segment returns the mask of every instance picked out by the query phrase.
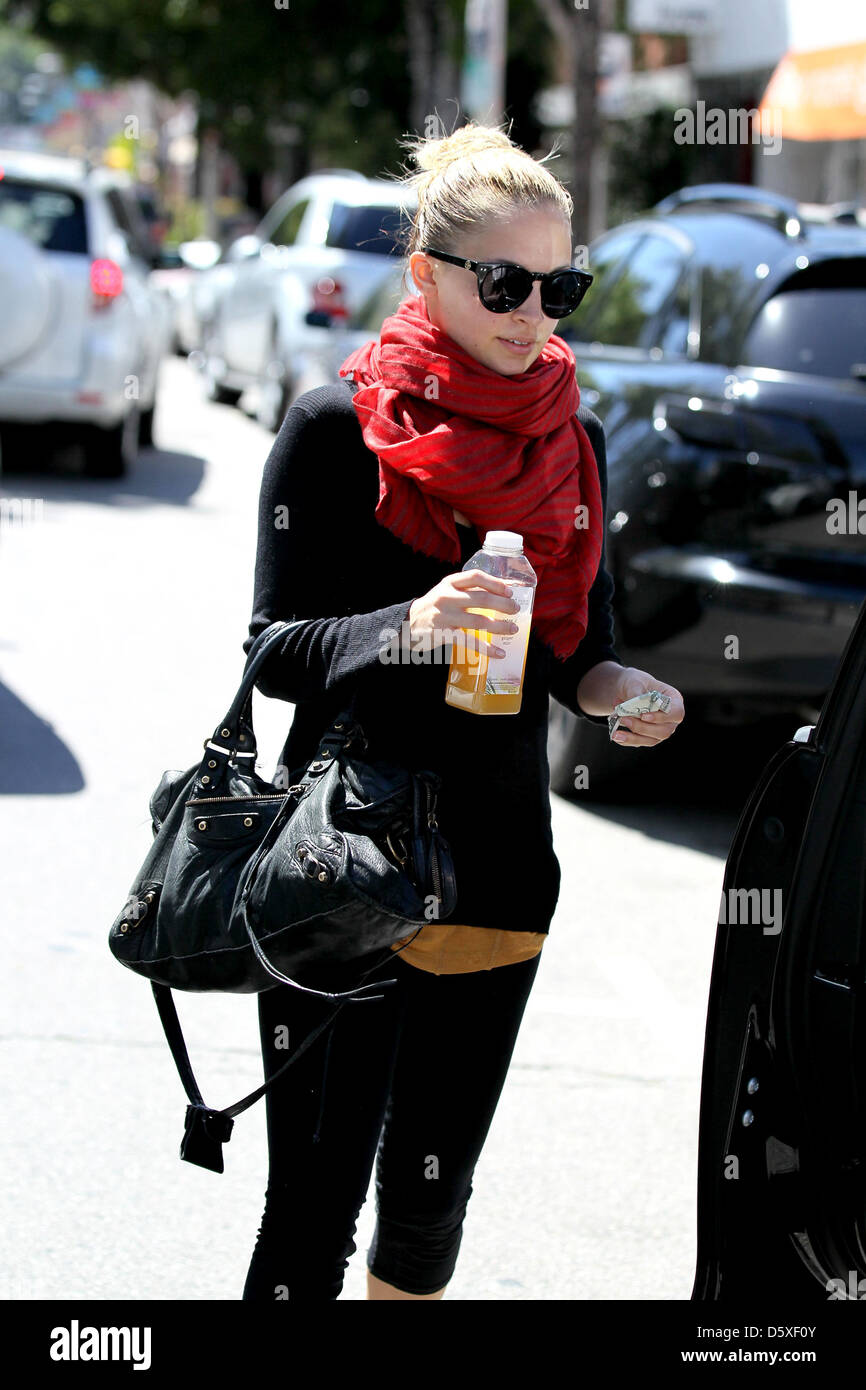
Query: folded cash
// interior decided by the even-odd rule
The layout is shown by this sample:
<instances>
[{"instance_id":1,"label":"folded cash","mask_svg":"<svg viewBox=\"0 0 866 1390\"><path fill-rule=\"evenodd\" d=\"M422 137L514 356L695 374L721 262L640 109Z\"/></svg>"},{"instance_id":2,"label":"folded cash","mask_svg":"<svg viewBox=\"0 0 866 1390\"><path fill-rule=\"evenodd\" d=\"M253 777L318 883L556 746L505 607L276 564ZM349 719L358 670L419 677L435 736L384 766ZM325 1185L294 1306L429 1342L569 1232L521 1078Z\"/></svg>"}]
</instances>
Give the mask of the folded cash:
<instances>
[{"instance_id":1,"label":"folded cash","mask_svg":"<svg viewBox=\"0 0 866 1390\"><path fill-rule=\"evenodd\" d=\"M618 728L623 717L667 710L670 704L671 696L653 690L638 695L616 705L612 714L608 716L609 734L611 738Z\"/></svg>"}]
</instances>

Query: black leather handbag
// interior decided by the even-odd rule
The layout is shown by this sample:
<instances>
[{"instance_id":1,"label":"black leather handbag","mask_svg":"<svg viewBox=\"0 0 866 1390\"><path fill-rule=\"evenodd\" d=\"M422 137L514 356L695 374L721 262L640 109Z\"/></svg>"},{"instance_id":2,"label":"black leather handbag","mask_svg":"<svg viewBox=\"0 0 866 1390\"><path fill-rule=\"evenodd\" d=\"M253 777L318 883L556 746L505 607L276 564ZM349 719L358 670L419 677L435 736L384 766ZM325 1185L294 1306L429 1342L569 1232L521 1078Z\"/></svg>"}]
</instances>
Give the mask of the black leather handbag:
<instances>
[{"instance_id":1,"label":"black leather handbag","mask_svg":"<svg viewBox=\"0 0 866 1390\"><path fill-rule=\"evenodd\" d=\"M452 856L435 820L439 775L362 758L367 743L354 714L354 699L323 735L316 757L283 789L255 772L257 750L252 721L252 693L257 673L277 642L298 623L275 622L258 636L248 655L241 685L228 712L205 745L201 762L185 771L166 771L149 801L154 839L125 904L109 931L109 946L116 959L151 982L160 1017L189 1100L181 1158L222 1173L222 1144L229 1139L235 1116L259 1099L330 1023L344 1003L376 1000L396 979L380 980L335 994L305 986L289 975L308 966L375 958L361 980L394 955L389 947L429 921L448 918L457 903ZM170 989L258 993L280 983L338 1004L269 1081L234 1106L218 1112L205 1106L191 1068Z\"/></svg>"}]
</instances>

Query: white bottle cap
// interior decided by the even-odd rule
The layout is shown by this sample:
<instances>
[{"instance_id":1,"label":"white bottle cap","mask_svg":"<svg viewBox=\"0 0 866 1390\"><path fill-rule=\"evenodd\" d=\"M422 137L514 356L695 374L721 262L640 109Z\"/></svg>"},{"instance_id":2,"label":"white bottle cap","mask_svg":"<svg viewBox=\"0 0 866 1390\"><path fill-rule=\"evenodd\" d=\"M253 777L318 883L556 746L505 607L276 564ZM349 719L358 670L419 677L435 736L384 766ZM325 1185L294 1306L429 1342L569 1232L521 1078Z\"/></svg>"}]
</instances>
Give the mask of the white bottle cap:
<instances>
[{"instance_id":1,"label":"white bottle cap","mask_svg":"<svg viewBox=\"0 0 866 1390\"><path fill-rule=\"evenodd\" d=\"M495 530L486 532L483 544L485 548L492 549L523 550L523 539L522 534L503 530Z\"/></svg>"}]
</instances>

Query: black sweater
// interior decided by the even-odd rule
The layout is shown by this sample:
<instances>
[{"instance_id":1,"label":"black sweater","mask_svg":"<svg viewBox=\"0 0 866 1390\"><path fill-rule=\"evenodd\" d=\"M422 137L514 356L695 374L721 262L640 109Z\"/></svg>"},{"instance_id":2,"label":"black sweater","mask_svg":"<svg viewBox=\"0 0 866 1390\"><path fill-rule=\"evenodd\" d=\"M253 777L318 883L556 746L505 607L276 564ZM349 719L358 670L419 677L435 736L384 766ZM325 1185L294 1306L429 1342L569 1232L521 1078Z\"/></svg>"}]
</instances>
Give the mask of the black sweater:
<instances>
[{"instance_id":1,"label":"black sweater","mask_svg":"<svg viewBox=\"0 0 866 1390\"><path fill-rule=\"evenodd\" d=\"M379 492L378 459L366 446L352 401L354 384L345 380L304 393L290 408L264 466L260 497L254 600L245 653L262 630L275 620L310 619L290 633L262 667L256 686L263 694L295 703L296 709L280 762L294 773L316 754L321 733L355 693L356 714L370 743L367 755L435 771L442 777L437 819L454 857L458 900L451 922L508 930L547 932L559 894L560 868L552 845L546 736L550 694L579 717L589 718L577 704L576 689L584 673L602 660L619 660L613 646L612 583L603 555L589 596L588 629L575 653L563 662L530 631L521 712L510 716L481 716L447 705L444 697L449 665L446 647L422 664L381 660L393 634L399 634L413 600L459 569L484 541L472 527L459 527L463 553L459 562L443 562L412 550L374 519ZM582 405L577 413L595 449L606 519L606 459L602 423Z\"/></svg>"}]
</instances>

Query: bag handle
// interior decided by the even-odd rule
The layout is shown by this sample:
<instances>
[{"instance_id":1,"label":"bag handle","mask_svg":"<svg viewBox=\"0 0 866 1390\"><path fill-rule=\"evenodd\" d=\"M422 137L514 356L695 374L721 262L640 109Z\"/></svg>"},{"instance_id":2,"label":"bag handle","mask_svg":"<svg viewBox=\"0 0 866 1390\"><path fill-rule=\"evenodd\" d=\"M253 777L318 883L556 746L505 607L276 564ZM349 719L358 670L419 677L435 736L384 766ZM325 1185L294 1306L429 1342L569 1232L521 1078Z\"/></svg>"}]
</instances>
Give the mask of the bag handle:
<instances>
[{"instance_id":1,"label":"bag handle","mask_svg":"<svg viewBox=\"0 0 866 1390\"><path fill-rule=\"evenodd\" d=\"M223 779L232 758L243 758L252 769L257 757L257 744L252 721L252 695L257 675L279 641L291 630L304 625L308 618L291 621L278 620L272 623L257 636L249 651L240 685L224 719L218 724L211 738L204 741L204 753L196 779L194 795L206 790L210 795ZM216 768L208 771L208 764L216 762Z\"/></svg>"}]
</instances>

